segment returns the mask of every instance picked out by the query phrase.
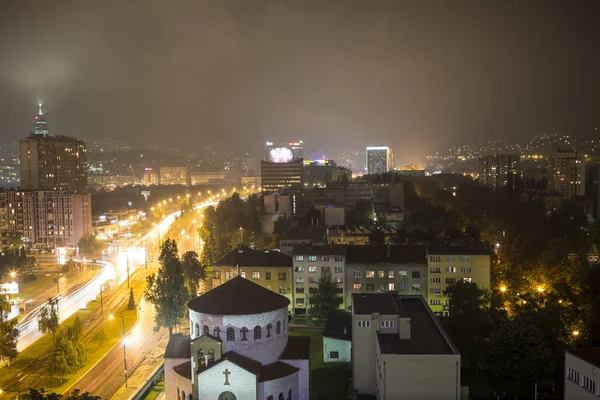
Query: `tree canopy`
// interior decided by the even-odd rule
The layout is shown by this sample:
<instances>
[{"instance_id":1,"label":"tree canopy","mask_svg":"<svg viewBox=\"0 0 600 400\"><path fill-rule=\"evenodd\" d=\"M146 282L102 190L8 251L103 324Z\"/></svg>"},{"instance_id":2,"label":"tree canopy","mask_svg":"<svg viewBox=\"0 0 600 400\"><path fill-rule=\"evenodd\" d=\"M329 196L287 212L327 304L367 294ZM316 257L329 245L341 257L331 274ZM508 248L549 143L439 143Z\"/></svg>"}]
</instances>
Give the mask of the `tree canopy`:
<instances>
[{"instance_id":1,"label":"tree canopy","mask_svg":"<svg viewBox=\"0 0 600 400\"><path fill-rule=\"evenodd\" d=\"M324 323L331 312L338 309L343 300L338 291L337 285L333 280L331 272L328 270L324 270L319 280L316 290L309 294L309 312L312 317Z\"/></svg>"}]
</instances>

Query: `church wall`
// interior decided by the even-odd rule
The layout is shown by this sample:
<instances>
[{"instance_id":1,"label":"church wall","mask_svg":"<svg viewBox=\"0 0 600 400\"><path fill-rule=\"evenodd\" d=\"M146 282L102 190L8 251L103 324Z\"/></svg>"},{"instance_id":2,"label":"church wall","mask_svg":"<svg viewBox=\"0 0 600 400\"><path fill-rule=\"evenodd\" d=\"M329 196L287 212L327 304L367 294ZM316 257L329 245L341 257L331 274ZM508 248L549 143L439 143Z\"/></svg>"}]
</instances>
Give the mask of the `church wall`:
<instances>
[{"instance_id":1,"label":"church wall","mask_svg":"<svg viewBox=\"0 0 600 400\"><path fill-rule=\"evenodd\" d=\"M299 369L297 373L298 377L297 388L297 392L292 399L297 400L309 400L310 396L309 390L310 384L310 373L309 360L280 360ZM276 400L278 399L275 396L274 398Z\"/></svg>"},{"instance_id":2,"label":"church wall","mask_svg":"<svg viewBox=\"0 0 600 400\"><path fill-rule=\"evenodd\" d=\"M165 394L167 399L172 400L178 399L177 394L179 388L179 393L186 392L186 398L188 394L192 394L192 385L191 381L177 374L172 368L189 361L189 359L174 359L170 358L164 360L165 386Z\"/></svg>"},{"instance_id":3,"label":"church wall","mask_svg":"<svg viewBox=\"0 0 600 400\"><path fill-rule=\"evenodd\" d=\"M273 400L278 400L280 393L283 393L283 398L286 400L298 400L298 372L285 377L270 381L259 383L259 390L258 399L265 400L270 396L273 396ZM289 390L292 389L292 399L289 398Z\"/></svg>"},{"instance_id":4,"label":"church wall","mask_svg":"<svg viewBox=\"0 0 600 400\"><path fill-rule=\"evenodd\" d=\"M257 400L257 387L256 376L229 361L226 360L204 371L198 375L198 400L213 400L218 398L220 394L227 391L231 392L235 395L237 400ZM224 372L228 372L227 379Z\"/></svg>"},{"instance_id":5,"label":"church wall","mask_svg":"<svg viewBox=\"0 0 600 400\"><path fill-rule=\"evenodd\" d=\"M223 341L223 352L234 351L264 364L269 364L277 361L285 348L287 341L287 308L271 312L259 314L232 316L220 316L200 313L190 310L190 325L192 328L192 338L196 338L196 323L198 326L200 335L202 334L203 326L208 325L210 335L215 335L214 328L219 326L220 330L220 337ZM235 341L227 341L226 330L229 326L235 329ZM254 327L257 325L261 326L261 339L254 341ZM245 327L249 330L246 335L247 341L242 341L241 327ZM267 325L272 324L271 333L271 337L267 338ZM281 331L279 335L276 332L276 325L278 321L281 323Z\"/></svg>"}]
</instances>

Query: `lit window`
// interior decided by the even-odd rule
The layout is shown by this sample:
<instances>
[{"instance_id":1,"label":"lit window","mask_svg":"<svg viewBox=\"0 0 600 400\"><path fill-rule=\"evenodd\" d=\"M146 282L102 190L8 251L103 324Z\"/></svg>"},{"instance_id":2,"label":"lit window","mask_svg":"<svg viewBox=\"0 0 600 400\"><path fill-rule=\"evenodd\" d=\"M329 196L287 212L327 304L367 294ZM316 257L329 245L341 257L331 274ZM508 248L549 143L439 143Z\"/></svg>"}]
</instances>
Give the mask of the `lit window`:
<instances>
[{"instance_id":1,"label":"lit window","mask_svg":"<svg viewBox=\"0 0 600 400\"><path fill-rule=\"evenodd\" d=\"M385 276L385 272L383 271L378 271L378 278L384 278Z\"/></svg>"},{"instance_id":2,"label":"lit window","mask_svg":"<svg viewBox=\"0 0 600 400\"><path fill-rule=\"evenodd\" d=\"M375 276L375 272L373 271L366 271L366 278L374 278Z\"/></svg>"},{"instance_id":3,"label":"lit window","mask_svg":"<svg viewBox=\"0 0 600 400\"><path fill-rule=\"evenodd\" d=\"M317 261L317 256L310 256L308 257L309 261Z\"/></svg>"},{"instance_id":4,"label":"lit window","mask_svg":"<svg viewBox=\"0 0 600 400\"><path fill-rule=\"evenodd\" d=\"M260 279L260 272L252 272L252 279L256 280L259 279Z\"/></svg>"},{"instance_id":5,"label":"lit window","mask_svg":"<svg viewBox=\"0 0 600 400\"><path fill-rule=\"evenodd\" d=\"M311 266L310 268L309 266L308 272L311 273L316 273L317 271L317 267L315 266Z\"/></svg>"},{"instance_id":6,"label":"lit window","mask_svg":"<svg viewBox=\"0 0 600 400\"><path fill-rule=\"evenodd\" d=\"M389 283L388 286L388 290L390 291L394 291L395 289L395 284L393 283Z\"/></svg>"},{"instance_id":7,"label":"lit window","mask_svg":"<svg viewBox=\"0 0 600 400\"><path fill-rule=\"evenodd\" d=\"M356 290L360 290L361 288L361 284L359 283L354 283L353 285L353 289Z\"/></svg>"}]
</instances>

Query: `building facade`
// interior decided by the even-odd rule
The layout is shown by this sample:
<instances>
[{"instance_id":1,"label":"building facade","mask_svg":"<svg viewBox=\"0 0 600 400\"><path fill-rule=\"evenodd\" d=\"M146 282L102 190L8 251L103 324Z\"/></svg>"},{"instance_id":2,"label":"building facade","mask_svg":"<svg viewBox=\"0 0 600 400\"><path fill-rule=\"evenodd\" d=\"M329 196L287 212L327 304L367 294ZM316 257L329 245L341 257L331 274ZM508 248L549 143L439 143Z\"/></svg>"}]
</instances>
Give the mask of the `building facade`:
<instances>
[{"instance_id":1,"label":"building facade","mask_svg":"<svg viewBox=\"0 0 600 400\"><path fill-rule=\"evenodd\" d=\"M491 269L492 253L483 247L459 246L428 246L427 254L428 291L422 292L435 315L447 315L449 302L449 298L446 293L447 288L460 280L476 283L480 288L491 289Z\"/></svg>"},{"instance_id":2,"label":"building facade","mask_svg":"<svg viewBox=\"0 0 600 400\"><path fill-rule=\"evenodd\" d=\"M337 287L339 296L344 300L345 258L346 258L344 246L312 246L295 246L293 250L293 276L294 288L293 305L295 314L305 314L310 308L310 294L316 290L320 278L325 271L329 272ZM345 308L344 301L339 308Z\"/></svg>"},{"instance_id":3,"label":"building facade","mask_svg":"<svg viewBox=\"0 0 600 400\"><path fill-rule=\"evenodd\" d=\"M310 337L288 337L288 310L290 300L239 276L188 302L190 327L190 337L180 336L171 337L165 353L165 390L167 399L196 400L276 399L309 400L309 378Z\"/></svg>"},{"instance_id":4,"label":"building facade","mask_svg":"<svg viewBox=\"0 0 600 400\"><path fill-rule=\"evenodd\" d=\"M239 248L231 250L228 254L215 263L214 268L215 274L213 278L213 287L216 287L238 276L249 280L267 289L275 292L289 299L291 304L293 304L292 263L292 258L277 251L265 251L255 250L241 245Z\"/></svg>"},{"instance_id":5,"label":"building facade","mask_svg":"<svg viewBox=\"0 0 600 400\"><path fill-rule=\"evenodd\" d=\"M189 186L189 171L187 167L178 166L176 167L170 167L166 166L164 167L160 167L160 185L184 185Z\"/></svg>"},{"instance_id":6,"label":"building facade","mask_svg":"<svg viewBox=\"0 0 600 400\"><path fill-rule=\"evenodd\" d=\"M152 168L148 167L144 169L143 181L143 185L148 186L159 185L159 175L157 171Z\"/></svg>"},{"instance_id":7,"label":"building facade","mask_svg":"<svg viewBox=\"0 0 600 400\"><path fill-rule=\"evenodd\" d=\"M549 191L557 193L565 199L569 199L578 196L584 196L585 192L586 174L585 159L584 155L575 151L567 150L559 150L548 158L548 187Z\"/></svg>"},{"instance_id":8,"label":"building facade","mask_svg":"<svg viewBox=\"0 0 600 400\"><path fill-rule=\"evenodd\" d=\"M460 354L425 302L422 296L401 296L390 293L383 294L353 294L352 299L352 371L353 391L355 395L372 395L378 399L445 400L455 400L460 398Z\"/></svg>"},{"instance_id":9,"label":"building facade","mask_svg":"<svg viewBox=\"0 0 600 400\"><path fill-rule=\"evenodd\" d=\"M393 156L391 148L387 146L370 146L366 148L366 164L367 174L379 174L386 173L390 171L394 168Z\"/></svg>"},{"instance_id":10,"label":"building facade","mask_svg":"<svg viewBox=\"0 0 600 400\"><path fill-rule=\"evenodd\" d=\"M566 350L565 356L564 400L597 400L600 396L600 348L582 348L578 349Z\"/></svg>"},{"instance_id":11,"label":"building facade","mask_svg":"<svg viewBox=\"0 0 600 400\"><path fill-rule=\"evenodd\" d=\"M484 156L479 158L479 181L485 185L493 188L506 187L514 189L518 178L520 175L520 155L504 154L497 154L495 155Z\"/></svg>"},{"instance_id":12,"label":"building facade","mask_svg":"<svg viewBox=\"0 0 600 400\"><path fill-rule=\"evenodd\" d=\"M302 159L292 159L284 162L261 161L261 183L263 191L268 192L280 191L294 187L302 187Z\"/></svg>"}]
</instances>

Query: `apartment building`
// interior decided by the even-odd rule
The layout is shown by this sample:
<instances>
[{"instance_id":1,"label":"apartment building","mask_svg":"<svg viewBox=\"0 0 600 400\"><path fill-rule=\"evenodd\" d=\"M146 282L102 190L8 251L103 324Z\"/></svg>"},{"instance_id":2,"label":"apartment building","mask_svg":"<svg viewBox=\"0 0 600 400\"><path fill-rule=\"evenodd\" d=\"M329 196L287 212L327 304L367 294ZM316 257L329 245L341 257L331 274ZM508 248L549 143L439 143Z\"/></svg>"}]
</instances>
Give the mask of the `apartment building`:
<instances>
[{"instance_id":1,"label":"apartment building","mask_svg":"<svg viewBox=\"0 0 600 400\"><path fill-rule=\"evenodd\" d=\"M428 290L423 292L423 294L435 315L447 315L449 302L446 292L447 288L460 280L463 280L476 283L481 288L490 289L491 283L491 264L493 252L480 245L475 246L427 246L427 258Z\"/></svg>"},{"instance_id":2,"label":"apartment building","mask_svg":"<svg viewBox=\"0 0 600 400\"><path fill-rule=\"evenodd\" d=\"M331 273L332 278L337 285L340 296L345 299L344 293L345 265L346 258L345 247L337 245L325 246L298 245L293 248L293 264L294 300L293 305L295 314L304 314L310 309L309 296L318 286L318 282L323 272L327 271ZM345 309L346 305L344 301L340 307Z\"/></svg>"},{"instance_id":3,"label":"apartment building","mask_svg":"<svg viewBox=\"0 0 600 400\"><path fill-rule=\"evenodd\" d=\"M352 378L354 395L371 395L378 399L411 400L455 400L460 398L460 383L461 361L458 351L425 302L422 296L403 296L392 293L352 294Z\"/></svg>"},{"instance_id":4,"label":"apartment building","mask_svg":"<svg viewBox=\"0 0 600 400\"><path fill-rule=\"evenodd\" d=\"M598 373L600 370L600 348L586 348L567 350L565 356L564 400L587 400L598 399L600 396L600 377Z\"/></svg>"},{"instance_id":5,"label":"apartment building","mask_svg":"<svg viewBox=\"0 0 600 400\"><path fill-rule=\"evenodd\" d=\"M292 265L292 258L277 251L265 251L252 249L245 246L241 246L232 250L221 259L215 263L214 267L213 288L218 286L239 275L263 287L276 292L286 297L290 300L290 310L291 312L293 302Z\"/></svg>"},{"instance_id":6,"label":"apartment building","mask_svg":"<svg viewBox=\"0 0 600 400\"><path fill-rule=\"evenodd\" d=\"M350 306L352 295L359 293L396 292L400 294L413 294L426 296L428 288L426 251L425 246L396 246L382 245L378 246L363 245L359 246L346 246L345 303Z\"/></svg>"}]
</instances>

